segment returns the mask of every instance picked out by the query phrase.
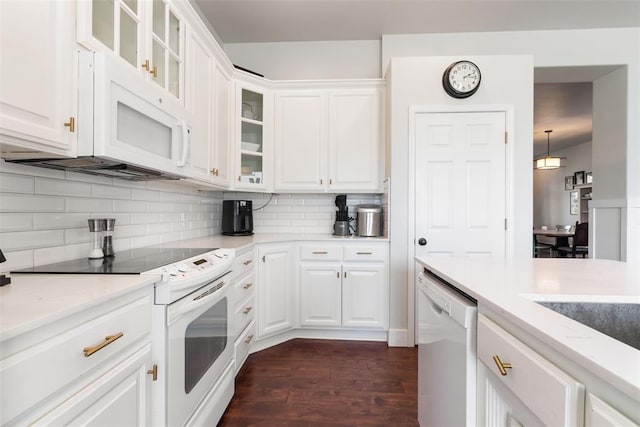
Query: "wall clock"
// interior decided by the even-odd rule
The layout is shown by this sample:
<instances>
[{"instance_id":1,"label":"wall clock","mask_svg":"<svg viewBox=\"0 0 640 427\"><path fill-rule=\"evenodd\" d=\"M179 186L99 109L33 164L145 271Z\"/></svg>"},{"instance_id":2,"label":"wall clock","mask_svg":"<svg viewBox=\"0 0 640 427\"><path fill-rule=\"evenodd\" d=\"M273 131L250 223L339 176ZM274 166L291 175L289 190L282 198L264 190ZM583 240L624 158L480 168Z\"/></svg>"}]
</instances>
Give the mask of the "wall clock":
<instances>
[{"instance_id":1,"label":"wall clock","mask_svg":"<svg viewBox=\"0 0 640 427\"><path fill-rule=\"evenodd\" d=\"M477 65L470 61L463 60L453 63L444 71L442 79L443 87L447 94L455 98L467 98L474 94L479 88L481 80L481 75L480 70Z\"/></svg>"}]
</instances>

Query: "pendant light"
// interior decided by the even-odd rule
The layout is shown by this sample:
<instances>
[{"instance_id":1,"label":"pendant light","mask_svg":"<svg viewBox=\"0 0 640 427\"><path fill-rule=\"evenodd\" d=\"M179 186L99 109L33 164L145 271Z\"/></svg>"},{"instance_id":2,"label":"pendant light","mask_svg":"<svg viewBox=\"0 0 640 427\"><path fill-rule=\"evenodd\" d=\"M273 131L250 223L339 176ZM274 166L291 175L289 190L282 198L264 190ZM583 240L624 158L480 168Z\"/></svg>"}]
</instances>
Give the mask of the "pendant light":
<instances>
[{"instance_id":1,"label":"pendant light","mask_svg":"<svg viewBox=\"0 0 640 427\"><path fill-rule=\"evenodd\" d=\"M550 156L550 133L554 131L551 130L544 130L547 135L547 156L536 159L534 165L534 169L549 170L553 169L557 169L565 166L562 164L562 160L567 159L562 157L554 157Z\"/></svg>"}]
</instances>

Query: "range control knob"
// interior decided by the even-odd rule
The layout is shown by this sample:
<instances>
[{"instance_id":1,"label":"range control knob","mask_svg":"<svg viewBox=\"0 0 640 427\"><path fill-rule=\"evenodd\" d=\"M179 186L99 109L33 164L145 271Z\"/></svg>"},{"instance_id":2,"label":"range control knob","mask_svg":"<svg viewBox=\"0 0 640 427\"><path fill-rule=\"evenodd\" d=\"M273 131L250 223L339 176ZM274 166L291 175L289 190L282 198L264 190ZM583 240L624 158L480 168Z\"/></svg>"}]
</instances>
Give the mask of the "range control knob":
<instances>
[{"instance_id":1,"label":"range control knob","mask_svg":"<svg viewBox=\"0 0 640 427\"><path fill-rule=\"evenodd\" d=\"M171 265L167 267L166 266L165 271L168 273L172 276L176 276L178 274L178 270L175 266Z\"/></svg>"},{"instance_id":2,"label":"range control knob","mask_svg":"<svg viewBox=\"0 0 640 427\"><path fill-rule=\"evenodd\" d=\"M188 271L188 268L186 264L182 263L178 263L176 266L178 271L184 273Z\"/></svg>"}]
</instances>

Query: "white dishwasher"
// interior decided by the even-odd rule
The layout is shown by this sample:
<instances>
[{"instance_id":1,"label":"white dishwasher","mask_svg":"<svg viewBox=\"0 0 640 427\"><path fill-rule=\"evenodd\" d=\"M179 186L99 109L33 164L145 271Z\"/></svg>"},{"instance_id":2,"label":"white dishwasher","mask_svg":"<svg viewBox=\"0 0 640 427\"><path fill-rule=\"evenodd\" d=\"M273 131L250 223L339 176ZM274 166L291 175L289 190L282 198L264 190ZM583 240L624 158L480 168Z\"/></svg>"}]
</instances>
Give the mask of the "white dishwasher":
<instances>
[{"instance_id":1,"label":"white dishwasher","mask_svg":"<svg viewBox=\"0 0 640 427\"><path fill-rule=\"evenodd\" d=\"M419 363L418 382L418 420L421 427L476 426L476 335L477 313L476 301L458 291L436 276L423 270L422 266L418 266L416 294L417 293Z\"/></svg>"}]
</instances>

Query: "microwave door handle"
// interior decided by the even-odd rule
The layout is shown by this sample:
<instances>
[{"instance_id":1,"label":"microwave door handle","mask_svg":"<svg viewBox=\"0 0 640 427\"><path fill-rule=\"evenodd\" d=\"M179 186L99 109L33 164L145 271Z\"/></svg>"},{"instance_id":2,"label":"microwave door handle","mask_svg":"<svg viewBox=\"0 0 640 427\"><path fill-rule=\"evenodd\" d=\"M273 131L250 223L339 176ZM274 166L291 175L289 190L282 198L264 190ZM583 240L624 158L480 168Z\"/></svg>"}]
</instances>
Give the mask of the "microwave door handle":
<instances>
[{"instance_id":1,"label":"microwave door handle","mask_svg":"<svg viewBox=\"0 0 640 427\"><path fill-rule=\"evenodd\" d=\"M186 164L187 157L189 149L190 141L190 132L187 126L186 120L181 123L182 131L182 141L183 141L181 158L177 162L177 167L184 167Z\"/></svg>"}]
</instances>

